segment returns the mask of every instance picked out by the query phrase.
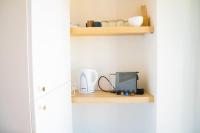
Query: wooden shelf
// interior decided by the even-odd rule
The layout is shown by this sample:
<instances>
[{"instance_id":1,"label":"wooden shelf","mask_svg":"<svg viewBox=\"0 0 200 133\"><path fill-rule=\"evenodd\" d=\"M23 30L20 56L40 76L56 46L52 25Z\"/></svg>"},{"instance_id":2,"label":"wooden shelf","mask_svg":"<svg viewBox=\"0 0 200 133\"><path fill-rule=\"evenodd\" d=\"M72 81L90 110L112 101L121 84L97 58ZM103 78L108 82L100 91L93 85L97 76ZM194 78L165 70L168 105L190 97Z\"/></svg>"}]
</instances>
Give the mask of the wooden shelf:
<instances>
[{"instance_id":1,"label":"wooden shelf","mask_svg":"<svg viewBox=\"0 0 200 133\"><path fill-rule=\"evenodd\" d=\"M96 91L95 93L85 94L79 93L77 90L75 94L75 95L72 96L72 102L75 103L149 103L154 102L154 97L146 91L144 95L125 96L117 95L112 93L108 93L101 91Z\"/></svg>"},{"instance_id":2,"label":"wooden shelf","mask_svg":"<svg viewBox=\"0 0 200 133\"><path fill-rule=\"evenodd\" d=\"M128 26L126 27L91 27L85 28L87 27L81 27L71 28L71 36L87 36L104 35L130 35L139 34L152 33L154 32L154 28L149 26L140 27L136 27Z\"/></svg>"}]
</instances>

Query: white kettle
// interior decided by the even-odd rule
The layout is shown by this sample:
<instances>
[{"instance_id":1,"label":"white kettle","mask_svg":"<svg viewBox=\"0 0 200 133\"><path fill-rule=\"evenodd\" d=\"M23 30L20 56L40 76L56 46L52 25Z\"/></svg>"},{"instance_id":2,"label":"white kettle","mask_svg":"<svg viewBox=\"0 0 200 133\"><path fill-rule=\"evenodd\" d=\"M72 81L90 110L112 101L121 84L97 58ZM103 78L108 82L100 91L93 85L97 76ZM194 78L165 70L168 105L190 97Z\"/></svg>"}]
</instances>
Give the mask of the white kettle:
<instances>
[{"instance_id":1,"label":"white kettle","mask_svg":"<svg viewBox=\"0 0 200 133\"><path fill-rule=\"evenodd\" d=\"M98 76L98 72L97 74L96 70L90 69L83 69L80 73L80 86L79 91L82 93L90 93L95 92L97 86Z\"/></svg>"}]
</instances>

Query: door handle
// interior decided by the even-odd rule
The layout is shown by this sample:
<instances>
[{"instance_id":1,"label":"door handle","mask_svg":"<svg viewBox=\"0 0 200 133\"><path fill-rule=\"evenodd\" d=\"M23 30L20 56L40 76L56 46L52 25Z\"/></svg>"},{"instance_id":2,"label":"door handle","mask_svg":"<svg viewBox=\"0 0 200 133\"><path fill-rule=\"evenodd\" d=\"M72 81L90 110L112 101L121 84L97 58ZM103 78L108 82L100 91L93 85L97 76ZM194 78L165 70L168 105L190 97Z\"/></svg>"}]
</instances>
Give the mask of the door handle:
<instances>
[{"instance_id":1,"label":"door handle","mask_svg":"<svg viewBox=\"0 0 200 133\"><path fill-rule=\"evenodd\" d=\"M44 111L47 109L46 105L43 105L42 108L43 112Z\"/></svg>"},{"instance_id":2,"label":"door handle","mask_svg":"<svg viewBox=\"0 0 200 133\"><path fill-rule=\"evenodd\" d=\"M47 106L45 105L41 105L39 108L40 110L45 111L47 110Z\"/></svg>"},{"instance_id":3,"label":"door handle","mask_svg":"<svg viewBox=\"0 0 200 133\"><path fill-rule=\"evenodd\" d=\"M40 89L44 92L46 91L46 87L44 86Z\"/></svg>"}]
</instances>

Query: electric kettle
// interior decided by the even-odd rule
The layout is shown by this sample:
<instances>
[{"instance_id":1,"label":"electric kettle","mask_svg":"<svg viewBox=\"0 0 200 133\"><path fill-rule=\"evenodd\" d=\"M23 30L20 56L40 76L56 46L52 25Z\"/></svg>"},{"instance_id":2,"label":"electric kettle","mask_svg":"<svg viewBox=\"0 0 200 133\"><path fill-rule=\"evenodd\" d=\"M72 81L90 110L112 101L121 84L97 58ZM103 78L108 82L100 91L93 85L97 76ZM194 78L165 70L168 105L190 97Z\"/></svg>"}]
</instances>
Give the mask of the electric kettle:
<instances>
[{"instance_id":1,"label":"electric kettle","mask_svg":"<svg viewBox=\"0 0 200 133\"><path fill-rule=\"evenodd\" d=\"M97 74L96 70L90 69L83 69L82 71L81 69L80 76L80 84L79 91L82 93L90 93L95 92L97 86L98 76L98 72Z\"/></svg>"}]
</instances>

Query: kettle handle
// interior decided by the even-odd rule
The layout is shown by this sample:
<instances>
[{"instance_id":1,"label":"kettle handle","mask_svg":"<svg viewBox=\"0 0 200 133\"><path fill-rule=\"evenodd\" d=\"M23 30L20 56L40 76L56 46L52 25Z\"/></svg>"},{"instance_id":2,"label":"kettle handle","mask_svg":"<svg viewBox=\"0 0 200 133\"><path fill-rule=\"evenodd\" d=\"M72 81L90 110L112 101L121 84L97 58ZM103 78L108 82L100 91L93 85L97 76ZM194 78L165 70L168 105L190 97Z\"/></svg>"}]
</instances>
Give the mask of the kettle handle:
<instances>
[{"instance_id":1,"label":"kettle handle","mask_svg":"<svg viewBox=\"0 0 200 133\"><path fill-rule=\"evenodd\" d=\"M92 84L93 87L97 82L98 80L98 74L94 69L93 71L95 75L95 79L96 78Z\"/></svg>"}]
</instances>

